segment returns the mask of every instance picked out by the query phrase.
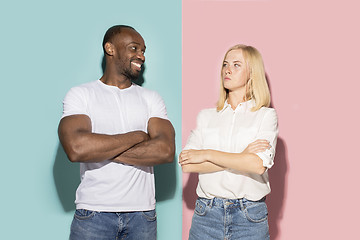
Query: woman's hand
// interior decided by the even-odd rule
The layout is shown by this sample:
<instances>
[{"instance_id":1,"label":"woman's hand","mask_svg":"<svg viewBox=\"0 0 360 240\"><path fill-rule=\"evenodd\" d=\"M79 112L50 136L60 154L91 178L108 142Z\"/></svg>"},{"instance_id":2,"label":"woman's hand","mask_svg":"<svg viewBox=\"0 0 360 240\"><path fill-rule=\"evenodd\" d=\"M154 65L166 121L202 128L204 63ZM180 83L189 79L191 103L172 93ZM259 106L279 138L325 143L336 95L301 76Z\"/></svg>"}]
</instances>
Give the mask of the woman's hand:
<instances>
[{"instance_id":1,"label":"woman's hand","mask_svg":"<svg viewBox=\"0 0 360 240\"><path fill-rule=\"evenodd\" d=\"M196 150L191 149L187 150L184 150L180 153L179 158L179 163L182 165L188 164L201 163L207 161L208 155L208 150Z\"/></svg>"},{"instance_id":2,"label":"woman's hand","mask_svg":"<svg viewBox=\"0 0 360 240\"><path fill-rule=\"evenodd\" d=\"M246 148L242 153L257 153L266 151L267 148L268 150L271 146L269 142L269 141L263 139L259 139L249 144Z\"/></svg>"}]
</instances>

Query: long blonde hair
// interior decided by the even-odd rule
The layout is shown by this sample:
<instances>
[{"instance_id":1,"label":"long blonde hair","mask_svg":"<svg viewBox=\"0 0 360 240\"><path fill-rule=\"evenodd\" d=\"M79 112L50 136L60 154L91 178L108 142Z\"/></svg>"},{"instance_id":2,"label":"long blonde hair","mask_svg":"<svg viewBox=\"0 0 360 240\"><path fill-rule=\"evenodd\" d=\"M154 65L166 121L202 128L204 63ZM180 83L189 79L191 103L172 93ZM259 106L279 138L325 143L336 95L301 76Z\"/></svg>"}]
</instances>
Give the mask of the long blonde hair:
<instances>
[{"instance_id":1,"label":"long blonde hair","mask_svg":"<svg viewBox=\"0 0 360 240\"><path fill-rule=\"evenodd\" d=\"M224 62L228 53L233 50L237 50L241 49L249 72L249 77L246 88L246 93L245 100L253 99L255 102L255 106L250 111L255 111L259 109L264 106L269 108L270 104L270 93L268 85L266 79L265 75L265 71L263 62L262 57L259 51L255 47L239 44L230 48L225 54L223 62ZM225 102L228 97L228 90L224 88L222 72L221 70L220 92L220 96L217 105L217 112L223 109Z\"/></svg>"}]
</instances>

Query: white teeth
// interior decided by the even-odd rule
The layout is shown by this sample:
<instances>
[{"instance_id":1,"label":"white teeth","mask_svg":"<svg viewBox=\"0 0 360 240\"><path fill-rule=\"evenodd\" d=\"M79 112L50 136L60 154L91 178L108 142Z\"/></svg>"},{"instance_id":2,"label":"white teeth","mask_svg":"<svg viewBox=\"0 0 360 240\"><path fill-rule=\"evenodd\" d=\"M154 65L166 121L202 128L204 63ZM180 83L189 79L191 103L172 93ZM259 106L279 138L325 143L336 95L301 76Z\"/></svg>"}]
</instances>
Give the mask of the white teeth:
<instances>
[{"instance_id":1,"label":"white teeth","mask_svg":"<svg viewBox=\"0 0 360 240\"><path fill-rule=\"evenodd\" d=\"M132 64L139 68L141 68L141 64L133 62L132 63Z\"/></svg>"}]
</instances>

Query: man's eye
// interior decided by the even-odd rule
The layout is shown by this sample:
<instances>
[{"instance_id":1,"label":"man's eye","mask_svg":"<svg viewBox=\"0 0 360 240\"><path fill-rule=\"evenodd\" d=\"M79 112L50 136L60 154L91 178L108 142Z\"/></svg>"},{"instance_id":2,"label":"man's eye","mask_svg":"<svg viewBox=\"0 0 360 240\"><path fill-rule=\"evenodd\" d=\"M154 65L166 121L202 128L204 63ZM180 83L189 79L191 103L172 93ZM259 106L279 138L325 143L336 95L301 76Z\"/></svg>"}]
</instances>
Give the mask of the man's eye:
<instances>
[{"instance_id":1,"label":"man's eye","mask_svg":"<svg viewBox=\"0 0 360 240\"><path fill-rule=\"evenodd\" d=\"M240 67L240 65L238 64L234 64L235 67Z\"/></svg>"},{"instance_id":2,"label":"man's eye","mask_svg":"<svg viewBox=\"0 0 360 240\"><path fill-rule=\"evenodd\" d=\"M136 51L137 49L137 47L136 46L132 46L131 49L132 50Z\"/></svg>"}]
</instances>

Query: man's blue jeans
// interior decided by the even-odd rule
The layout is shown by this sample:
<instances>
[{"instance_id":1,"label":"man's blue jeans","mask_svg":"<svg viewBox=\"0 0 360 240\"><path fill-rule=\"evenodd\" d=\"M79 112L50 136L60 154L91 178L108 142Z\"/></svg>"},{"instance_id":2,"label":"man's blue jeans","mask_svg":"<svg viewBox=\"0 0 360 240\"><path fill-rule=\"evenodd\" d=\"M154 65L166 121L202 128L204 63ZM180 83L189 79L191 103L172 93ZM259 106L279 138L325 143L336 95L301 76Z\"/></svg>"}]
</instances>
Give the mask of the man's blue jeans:
<instances>
[{"instance_id":1,"label":"man's blue jeans","mask_svg":"<svg viewBox=\"0 0 360 240\"><path fill-rule=\"evenodd\" d=\"M99 212L82 209L76 209L71 227L70 240L110 240L121 239L142 240L147 239L152 240L156 240L157 225L156 216L156 210L133 212Z\"/></svg>"},{"instance_id":2,"label":"man's blue jeans","mask_svg":"<svg viewBox=\"0 0 360 240\"><path fill-rule=\"evenodd\" d=\"M196 204L189 236L189 240L211 240L215 239L228 240L238 239L245 240L270 240L267 217L268 213L266 204L264 200L258 201L251 201L244 199L226 199L216 198L212 199L198 198Z\"/></svg>"}]
</instances>

